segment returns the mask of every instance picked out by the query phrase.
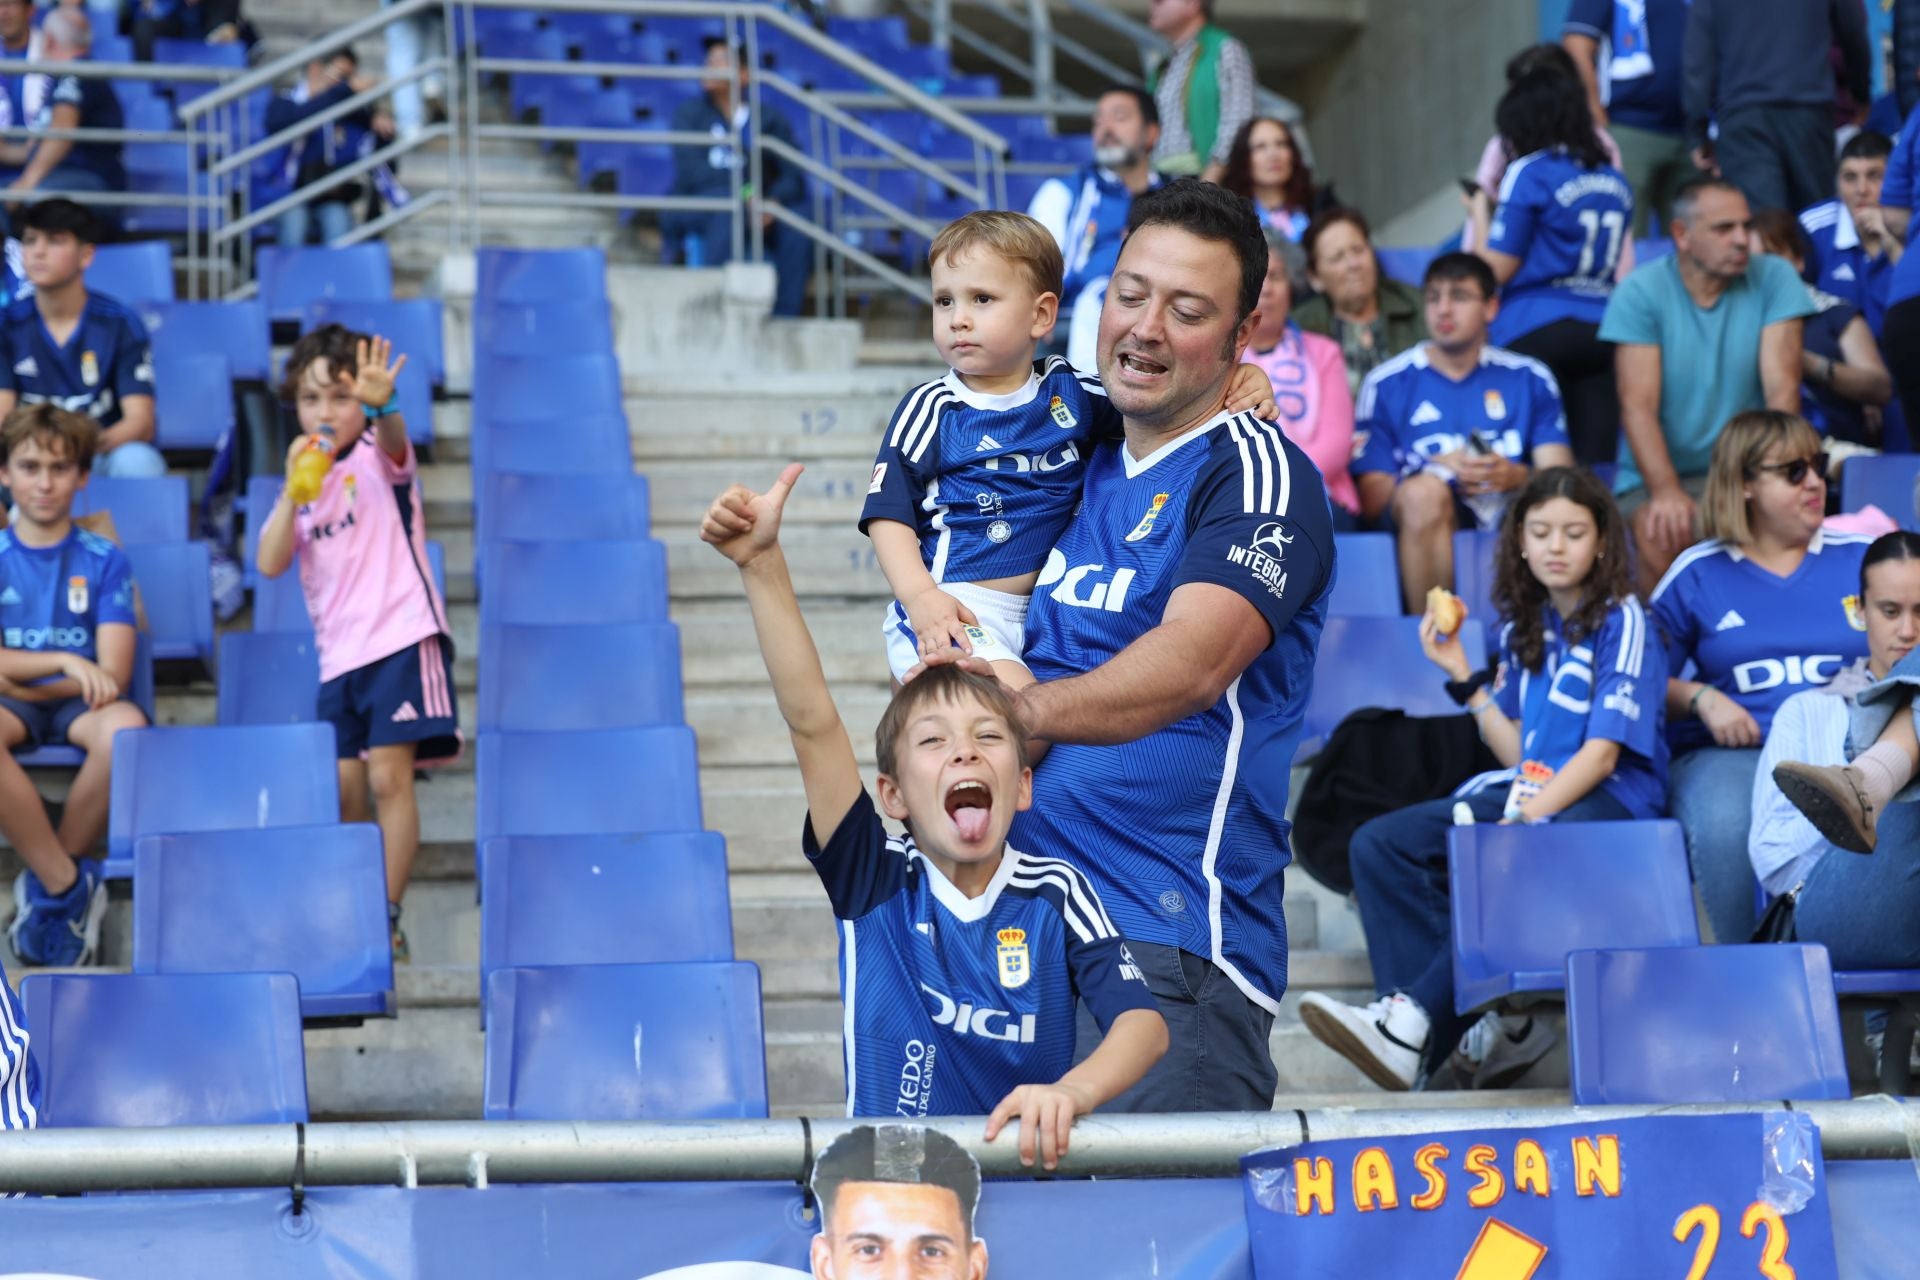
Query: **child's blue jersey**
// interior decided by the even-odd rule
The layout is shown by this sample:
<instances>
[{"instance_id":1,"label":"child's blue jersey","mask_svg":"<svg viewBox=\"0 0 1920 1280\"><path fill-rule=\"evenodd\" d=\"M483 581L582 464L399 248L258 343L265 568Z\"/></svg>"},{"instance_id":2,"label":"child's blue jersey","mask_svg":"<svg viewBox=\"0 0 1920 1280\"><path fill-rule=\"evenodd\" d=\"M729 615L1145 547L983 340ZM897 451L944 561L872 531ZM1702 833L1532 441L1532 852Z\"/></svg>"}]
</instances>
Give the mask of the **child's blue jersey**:
<instances>
[{"instance_id":1,"label":"child's blue jersey","mask_svg":"<svg viewBox=\"0 0 1920 1280\"><path fill-rule=\"evenodd\" d=\"M1666 646L1670 673L1680 677L1689 658L1697 667L1692 676L1750 712L1764 737L1779 706L1792 694L1828 683L1843 668L1868 655L1864 614L1858 598L1861 565L1870 535L1817 532L1798 568L1784 579L1751 562L1732 544L1704 541L1680 555L1657 586L1648 604ZM1675 754L1712 743L1711 733L1698 718L1675 720L1670 735Z\"/></svg>"},{"instance_id":2,"label":"child's blue jersey","mask_svg":"<svg viewBox=\"0 0 1920 1280\"><path fill-rule=\"evenodd\" d=\"M805 850L826 888L839 924L847 1095L850 1116L984 1115L1021 1084L1055 1082L1073 1066L1077 998L1084 1001L1104 1031L1124 1011L1159 1007L1086 877L1063 862L1004 849L1000 866L982 896L968 899L915 847L911 836L891 836L864 792L823 846L817 842L811 817L803 837Z\"/></svg>"},{"instance_id":3,"label":"child's blue jersey","mask_svg":"<svg viewBox=\"0 0 1920 1280\"><path fill-rule=\"evenodd\" d=\"M1522 761L1536 761L1558 772L1589 739L1613 740L1623 748L1613 772L1601 785L1637 818L1657 817L1665 810L1668 746L1663 730L1667 677L1666 655L1638 599L1630 597L1611 606L1596 634L1569 642L1564 623L1550 604L1545 609L1545 658L1539 671L1522 668L1511 647L1512 623L1501 632L1500 680L1493 692L1502 712L1521 723Z\"/></svg>"},{"instance_id":4,"label":"child's blue jersey","mask_svg":"<svg viewBox=\"0 0 1920 1280\"><path fill-rule=\"evenodd\" d=\"M1378 366L1365 378L1356 407L1356 432L1365 436L1351 471L1356 477L1367 472L1385 472L1399 479L1425 469L1433 460L1448 453L1468 450L1469 437L1477 432L1494 454L1530 466L1533 450L1543 445L1569 445L1561 396L1552 374L1539 361L1490 345L1483 348L1479 365L1464 379L1456 381L1430 363L1424 342Z\"/></svg>"},{"instance_id":5,"label":"child's blue jersey","mask_svg":"<svg viewBox=\"0 0 1920 1280\"><path fill-rule=\"evenodd\" d=\"M75 526L63 541L48 548L27 547L10 531L0 529L0 644L7 648L34 652L59 651L75 653L90 660L97 659L97 628L106 624L136 625L131 570L123 551L105 537Z\"/></svg>"},{"instance_id":6,"label":"child's blue jersey","mask_svg":"<svg viewBox=\"0 0 1920 1280\"><path fill-rule=\"evenodd\" d=\"M0 974L0 1130L30 1129L37 1126L37 1109L41 1099L40 1082L36 1066L29 1052L29 1036L23 1007L10 981Z\"/></svg>"},{"instance_id":7,"label":"child's blue jersey","mask_svg":"<svg viewBox=\"0 0 1920 1280\"><path fill-rule=\"evenodd\" d=\"M1813 206L1802 212L1798 218L1813 247L1812 261L1808 265L1815 273L1815 287L1853 304L1866 319L1877 340L1881 335L1895 267L1890 253L1871 258L1862 247L1853 218L1843 202L1834 199Z\"/></svg>"},{"instance_id":8,"label":"child's blue jersey","mask_svg":"<svg viewBox=\"0 0 1920 1280\"><path fill-rule=\"evenodd\" d=\"M1598 325L1614 285L1620 254L1633 226L1634 196L1623 174L1611 167L1584 168L1563 150L1538 151L1516 160L1506 168L1489 234L1488 248L1521 259L1518 269L1501 291L1501 306L1490 327L1491 341L1502 345L1567 318Z\"/></svg>"},{"instance_id":9,"label":"child's blue jersey","mask_svg":"<svg viewBox=\"0 0 1920 1280\"><path fill-rule=\"evenodd\" d=\"M1200 583L1230 591L1255 607L1271 641L1212 705L1132 742L1113 745L1056 743L1035 773L1033 806L1015 817L1014 835L1029 851L1070 860L1087 874L1129 941L1175 946L1212 960L1250 1000L1275 1011L1287 980L1282 873L1289 859L1288 772L1299 740L1334 575L1335 539L1322 477L1312 461L1275 426L1247 414L1222 416L1137 461L1122 441L1100 445L1089 460L1083 500L1039 580L1026 616L1027 664L1040 681L1079 676L1106 662L1163 621L1170 597L1183 585Z\"/></svg>"},{"instance_id":10,"label":"child's blue jersey","mask_svg":"<svg viewBox=\"0 0 1920 1280\"><path fill-rule=\"evenodd\" d=\"M1122 424L1095 375L1078 373L1064 360L1054 357L1036 362L1034 376L1024 388L1001 397L973 393L953 371L914 390L897 407L877 457L860 523L863 532L874 519L892 520L917 529L924 560L936 582L977 582L1023 575L1041 568L1079 498L1084 453L1089 439L1119 436Z\"/></svg>"},{"instance_id":11,"label":"child's blue jersey","mask_svg":"<svg viewBox=\"0 0 1920 1280\"><path fill-rule=\"evenodd\" d=\"M15 299L0 315L0 337L5 343L0 355L0 389L15 391L21 404L48 402L90 417L106 428L120 422L123 401L130 395L154 396L153 365L148 335L143 322L131 308L108 295L89 293L80 321L64 345L54 342L31 297Z\"/></svg>"}]
</instances>

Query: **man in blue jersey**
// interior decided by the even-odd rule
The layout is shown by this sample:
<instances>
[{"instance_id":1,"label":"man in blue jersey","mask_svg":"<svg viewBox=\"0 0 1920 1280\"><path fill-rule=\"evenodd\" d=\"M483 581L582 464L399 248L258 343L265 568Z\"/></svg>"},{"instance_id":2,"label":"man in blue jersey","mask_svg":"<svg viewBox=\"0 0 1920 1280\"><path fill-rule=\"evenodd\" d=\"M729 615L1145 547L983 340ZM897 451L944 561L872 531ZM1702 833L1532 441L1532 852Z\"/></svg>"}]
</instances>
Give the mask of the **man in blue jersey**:
<instances>
[{"instance_id":1,"label":"man in blue jersey","mask_svg":"<svg viewBox=\"0 0 1920 1280\"><path fill-rule=\"evenodd\" d=\"M790 732L809 806L802 847L826 888L840 926L846 1076L850 1114L911 1117L991 1112L984 1137L991 1142L1009 1119L1019 1118L1022 1159L1055 1167L1074 1120L1134 1084L1166 1047L1167 1029L1137 966L1086 878L1065 861L1022 854L1005 842L1014 814L1032 799L1026 737L1007 695L990 676L945 664L902 686L876 729L879 807L908 833L891 836L868 793L796 598L778 535L782 508L803 467L791 463L765 495L734 484L711 505L700 534L738 566L775 695ZM1074 1066L1076 998L1093 1009L1107 1035L1091 1056Z\"/></svg>"},{"instance_id":2,"label":"man in blue jersey","mask_svg":"<svg viewBox=\"0 0 1920 1280\"><path fill-rule=\"evenodd\" d=\"M1373 519L1392 513L1406 612L1420 613L1431 588L1453 586L1452 535L1456 528L1496 529L1513 493L1523 486L1536 468L1574 465L1559 389L1545 364L1489 344L1489 325L1500 308L1493 269L1476 255L1458 252L1437 256L1424 279L1425 320L1432 338L1377 367L1366 377L1356 407L1356 438L1362 447L1352 466L1364 514Z\"/></svg>"},{"instance_id":3,"label":"man in blue jersey","mask_svg":"<svg viewBox=\"0 0 1920 1280\"><path fill-rule=\"evenodd\" d=\"M71 744L85 751L85 761L72 783L59 827L54 829L31 780L10 754L0 754L0 830L27 865L14 885L16 912L10 933L16 953L29 963L63 965L91 963L106 899L99 863L90 856L106 830L114 733L147 724L143 713L120 696L131 678L136 642L131 572L125 556L112 542L72 524L72 497L86 481L95 427L77 414L41 404L15 410L0 425L0 466L19 510L12 525L0 533L0 745L12 749Z\"/></svg>"},{"instance_id":4,"label":"man in blue jersey","mask_svg":"<svg viewBox=\"0 0 1920 1280\"><path fill-rule=\"evenodd\" d=\"M1837 198L1816 204L1798 215L1814 249L1809 265L1817 288L1851 303L1865 317L1876 339L1881 336L1893 270L1904 247L1888 234L1878 205L1893 142L1884 134L1864 130L1850 138L1840 152L1836 176Z\"/></svg>"},{"instance_id":5,"label":"man in blue jersey","mask_svg":"<svg viewBox=\"0 0 1920 1280\"><path fill-rule=\"evenodd\" d=\"M79 141L63 137L34 137L23 141L0 143L0 170L19 170L7 193L12 200L36 190L103 192L126 190L127 178L122 159L122 144L117 141ZM22 92L24 116L0 122L30 128L39 133L80 128L119 129L124 127L123 109L109 80L98 77L34 75L26 78ZM42 27L42 60L49 62L72 62L89 56L93 31L84 9L63 7L50 11ZM0 107L10 108L11 99L0 94Z\"/></svg>"},{"instance_id":6,"label":"man in blue jersey","mask_svg":"<svg viewBox=\"0 0 1920 1280\"><path fill-rule=\"evenodd\" d=\"M1287 857L1286 787L1333 575L1332 518L1319 470L1275 425L1225 410L1228 380L1254 328L1269 255L1251 203L1218 187L1183 178L1137 198L1102 313L1101 379L1124 418L1125 439L1101 444L1088 461L1081 505L1050 556L1029 606L1026 661L1037 681L1017 694L1021 721L1052 749L1034 780L1034 804L1015 821L1022 843L1084 870L1126 936L1172 1031L1169 1055L1115 1105L1128 1110L1267 1110L1277 1082L1267 1040L1287 979L1282 879ZM1082 1017L1083 1048L1094 1024Z\"/></svg>"},{"instance_id":7,"label":"man in blue jersey","mask_svg":"<svg viewBox=\"0 0 1920 1280\"><path fill-rule=\"evenodd\" d=\"M1064 356L1079 370L1095 369L1099 318L1106 287L1119 252L1132 199L1163 181L1150 165L1160 133L1159 116L1153 96L1136 87L1114 86L1100 93L1091 122L1094 162L1067 176L1042 183L1027 211L1053 235L1064 257L1065 275L1058 311L1060 320L1049 349Z\"/></svg>"},{"instance_id":8,"label":"man in blue jersey","mask_svg":"<svg viewBox=\"0 0 1920 1280\"><path fill-rule=\"evenodd\" d=\"M31 298L16 299L0 315L0 416L21 404L50 403L93 419L101 427L93 466L100 474L117 477L164 476L167 465L155 445L155 408L152 358L146 327L132 308L114 298L86 290L85 273L93 258L98 226L85 208L66 199L51 199L31 205L24 214L22 239L25 270L35 289Z\"/></svg>"},{"instance_id":9,"label":"man in blue jersey","mask_svg":"<svg viewBox=\"0 0 1920 1280\"><path fill-rule=\"evenodd\" d=\"M1689 0L1571 0L1561 38L1586 87L1595 124L1611 133L1621 153L1621 168L1635 196L1636 227L1658 235L1671 216L1672 197L1680 183L1693 172L1684 135L1685 116L1682 91L1683 56Z\"/></svg>"}]
</instances>

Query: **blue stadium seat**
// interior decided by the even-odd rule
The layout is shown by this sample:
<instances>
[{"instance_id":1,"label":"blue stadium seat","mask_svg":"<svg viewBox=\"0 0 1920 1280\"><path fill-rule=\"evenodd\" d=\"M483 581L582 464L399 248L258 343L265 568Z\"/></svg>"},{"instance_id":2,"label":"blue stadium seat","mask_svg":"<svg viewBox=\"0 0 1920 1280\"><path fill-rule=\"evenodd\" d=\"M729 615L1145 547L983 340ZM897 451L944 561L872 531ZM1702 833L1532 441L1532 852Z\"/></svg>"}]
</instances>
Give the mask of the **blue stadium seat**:
<instances>
[{"instance_id":1,"label":"blue stadium seat","mask_svg":"<svg viewBox=\"0 0 1920 1280\"><path fill-rule=\"evenodd\" d=\"M1323 632L1297 758L1303 761L1319 750L1325 738L1347 714L1364 707L1398 708L1410 715L1438 716L1463 713L1444 692L1445 677L1423 654L1418 636L1419 618L1329 617ZM1469 653L1483 651L1486 641L1480 621L1470 618L1463 623L1460 638Z\"/></svg>"},{"instance_id":2,"label":"blue stadium seat","mask_svg":"<svg viewBox=\"0 0 1920 1280\"><path fill-rule=\"evenodd\" d=\"M613 353L613 333L610 308L605 299L591 298L583 300L475 303L474 325L476 362L490 362L497 357L527 357L548 358L560 354Z\"/></svg>"},{"instance_id":3,"label":"blue stadium seat","mask_svg":"<svg viewBox=\"0 0 1920 1280\"><path fill-rule=\"evenodd\" d=\"M586 964L633 964L675 961L730 961L734 958L725 841L715 832L685 832L638 836L499 837L485 842L479 849L482 986L494 970L511 967Z\"/></svg>"},{"instance_id":4,"label":"blue stadium seat","mask_svg":"<svg viewBox=\"0 0 1920 1280\"><path fill-rule=\"evenodd\" d=\"M1635 239L1635 262L1636 268L1670 255L1675 250L1674 241L1665 237L1648 237Z\"/></svg>"},{"instance_id":5,"label":"blue stadium seat","mask_svg":"<svg viewBox=\"0 0 1920 1280\"><path fill-rule=\"evenodd\" d=\"M392 271L388 245L382 240L373 240L341 248L316 247L286 248L267 245L260 250L258 264L260 292L274 320L298 320L312 302L335 299L380 299L392 297Z\"/></svg>"},{"instance_id":6,"label":"blue stadium seat","mask_svg":"<svg viewBox=\"0 0 1920 1280\"><path fill-rule=\"evenodd\" d=\"M496 471L476 476L476 544L483 547L498 540L526 540L644 539L650 533L650 504L647 478L630 472L571 476Z\"/></svg>"},{"instance_id":7,"label":"blue stadium seat","mask_svg":"<svg viewBox=\"0 0 1920 1280\"><path fill-rule=\"evenodd\" d=\"M1436 251L1431 247L1375 247L1382 275L1417 288L1422 285L1423 277L1427 266L1436 255Z\"/></svg>"},{"instance_id":8,"label":"blue stadium seat","mask_svg":"<svg viewBox=\"0 0 1920 1280\"><path fill-rule=\"evenodd\" d=\"M429 298L387 299L354 299L338 298L311 303L306 307L301 327L303 333L335 322L357 332L377 334L391 340L395 352L409 355L408 371L423 373L432 387L444 386L446 375L443 310L440 300Z\"/></svg>"},{"instance_id":9,"label":"blue stadium seat","mask_svg":"<svg viewBox=\"0 0 1920 1280\"><path fill-rule=\"evenodd\" d=\"M165 449L214 450L234 426L233 376L227 356L218 350L182 351L167 343L153 347L157 446Z\"/></svg>"},{"instance_id":10,"label":"blue stadium seat","mask_svg":"<svg viewBox=\"0 0 1920 1280\"><path fill-rule=\"evenodd\" d=\"M149 636L137 635L133 670L125 696L142 710L151 725L155 717L155 687L152 645ZM84 761L84 754L79 748L68 745L49 745L30 751L15 751L14 760L24 768L78 768ZM145 479L130 483L149 483Z\"/></svg>"},{"instance_id":11,"label":"blue stadium seat","mask_svg":"<svg viewBox=\"0 0 1920 1280\"><path fill-rule=\"evenodd\" d=\"M1585 949L1695 945L1700 941L1684 840L1677 822L1651 821L1552 824L1545 826L1479 824L1451 829L1449 851L1455 996L1457 1009L1467 1012L1509 994L1562 991L1568 952Z\"/></svg>"},{"instance_id":12,"label":"blue stadium seat","mask_svg":"<svg viewBox=\"0 0 1920 1280\"><path fill-rule=\"evenodd\" d=\"M542 123L562 124L568 122L564 107L557 119L551 118L556 102L581 101L598 92L601 86L599 77L590 75L514 73L511 78L510 104L514 117L521 117L531 112L537 112ZM541 32L541 38L552 36L557 47L563 50L559 64L564 66L564 41L554 32Z\"/></svg>"},{"instance_id":13,"label":"blue stadium seat","mask_svg":"<svg viewBox=\"0 0 1920 1280\"><path fill-rule=\"evenodd\" d=\"M1831 966L1824 946L1763 944L1583 951L1568 955L1566 980L1572 1101L1577 1105L1736 1102L1850 1098Z\"/></svg>"},{"instance_id":14,"label":"blue stadium seat","mask_svg":"<svg viewBox=\"0 0 1920 1280\"><path fill-rule=\"evenodd\" d=\"M317 720L318 656L311 630L271 632L228 631L219 637L216 723L223 726L307 723Z\"/></svg>"},{"instance_id":15,"label":"blue stadium seat","mask_svg":"<svg viewBox=\"0 0 1920 1280\"><path fill-rule=\"evenodd\" d=\"M606 297L606 260L604 251L597 247L558 249L524 249L484 246L477 251L478 280L475 300L480 303L513 301L572 300Z\"/></svg>"},{"instance_id":16,"label":"blue stadium seat","mask_svg":"<svg viewBox=\"0 0 1920 1280\"><path fill-rule=\"evenodd\" d=\"M585 626L496 626L482 631L476 731L628 729L684 723L678 627L668 623Z\"/></svg>"},{"instance_id":17,"label":"blue stadium seat","mask_svg":"<svg viewBox=\"0 0 1920 1280\"><path fill-rule=\"evenodd\" d=\"M122 545L188 541L189 490L187 478L180 475L131 478L94 475L75 494L72 510L75 517L105 511L112 515L117 539Z\"/></svg>"},{"instance_id":18,"label":"blue stadium seat","mask_svg":"<svg viewBox=\"0 0 1920 1280\"><path fill-rule=\"evenodd\" d=\"M1394 535L1387 533L1342 533L1335 535L1337 575L1329 607L1330 616L1359 617L1401 617L1401 595Z\"/></svg>"},{"instance_id":19,"label":"blue stadium seat","mask_svg":"<svg viewBox=\"0 0 1920 1280\"><path fill-rule=\"evenodd\" d=\"M116 739L111 784L107 876L119 878L131 875L134 845L146 835L226 830L281 828L336 823L340 813L334 735L331 725L317 724L231 727L178 727L123 731Z\"/></svg>"},{"instance_id":20,"label":"blue stadium seat","mask_svg":"<svg viewBox=\"0 0 1920 1280\"><path fill-rule=\"evenodd\" d=\"M618 415L624 408L619 362L611 352L496 358L474 368L474 432L483 433L495 423L541 421L549 424L549 434L564 429L572 419Z\"/></svg>"},{"instance_id":21,"label":"blue stadium seat","mask_svg":"<svg viewBox=\"0 0 1920 1280\"><path fill-rule=\"evenodd\" d=\"M694 737L690 729L678 726L628 730L499 733L479 735L476 753L476 825L478 841L504 835L639 834L703 830Z\"/></svg>"},{"instance_id":22,"label":"blue stadium seat","mask_svg":"<svg viewBox=\"0 0 1920 1280\"><path fill-rule=\"evenodd\" d=\"M485 1116L491 1120L687 1120L764 1117L768 1110L758 968L746 962L510 968L494 971L486 985Z\"/></svg>"},{"instance_id":23,"label":"blue stadium seat","mask_svg":"<svg viewBox=\"0 0 1920 1280\"><path fill-rule=\"evenodd\" d=\"M120 220L122 228L128 235L150 235L185 236L189 230L188 205L184 198L193 193L205 202L216 198L210 176L204 171L195 171L191 176L183 169L166 168L149 171L129 170L125 191L130 193L182 198L175 201L128 207Z\"/></svg>"},{"instance_id":24,"label":"blue stadium seat","mask_svg":"<svg viewBox=\"0 0 1920 1280\"><path fill-rule=\"evenodd\" d=\"M1499 533L1495 530L1456 530L1453 537L1455 592L1468 607L1468 617L1481 620L1489 646L1498 645L1500 626L1492 598ZM1477 661L1482 655L1480 650L1468 650L1469 659Z\"/></svg>"},{"instance_id":25,"label":"blue stadium seat","mask_svg":"<svg viewBox=\"0 0 1920 1280\"><path fill-rule=\"evenodd\" d=\"M1906 530L1920 530L1920 510L1915 510L1920 497L1916 495L1916 482L1920 482L1920 454L1885 454L1878 456L1858 456L1847 459L1841 472L1842 510L1849 512L1863 510L1868 504L1877 506Z\"/></svg>"},{"instance_id":26,"label":"blue stadium seat","mask_svg":"<svg viewBox=\"0 0 1920 1280\"><path fill-rule=\"evenodd\" d=\"M237 42L209 46L203 40L187 38L159 38L154 41L152 62L162 65L194 66L227 69L241 69L247 66L246 48Z\"/></svg>"},{"instance_id":27,"label":"blue stadium seat","mask_svg":"<svg viewBox=\"0 0 1920 1280\"><path fill-rule=\"evenodd\" d=\"M92 34L88 57L93 61L104 63L132 63L134 59L132 39L110 31L98 31ZM141 127L128 122L128 128Z\"/></svg>"},{"instance_id":28,"label":"blue stadium seat","mask_svg":"<svg viewBox=\"0 0 1920 1280\"><path fill-rule=\"evenodd\" d=\"M634 466L628 425L622 411L570 417L557 425L546 419L491 423L477 433L471 440L472 468L476 475L503 472L550 476L561 475L631 474Z\"/></svg>"},{"instance_id":29,"label":"blue stadium seat","mask_svg":"<svg viewBox=\"0 0 1920 1280\"><path fill-rule=\"evenodd\" d=\"M481 625L547 625L576 626L621 623L654 623L667 621L667 574L665 546L655 540L561 541L491 543L485 550L486 580L481 602Z\"/></svg>"},{"instance_id":30,"label":"blue stadium seat","mask_svg":"<svg viewBox=\"0 0 1920 1280\"><path fill-rule=\"evenodd\" d=\"M172 301L176 296L171 245L164 239L96 246L93 264L87 269L86 280L89 291L108 295L130 304L145 301Z\"/></svg>"},{"instance_id":31,"label":"blue stadium seat","mask_svg":"<svg viewBox=\"0 0 1920 1280\"><path fill-rule=\"evenodd\" d=\"M270 514L284 483L284 477L274 474L250 476L246 483L244 505L245 527L241 540L241 557L246 583L249 588L257 587L258 581L256 556L259 533Z\"/></svg>"},{"instance_id":32,"label":"blue stadium seat","mask_svg":"<svg viewBox=\"0 0 1920 1280\"><path fill-rule=\"evenodd\" d=\"M620 149L616 171L616 188L619 194L634 196L653 196L669 194L672 183L672 147L664 145L644 144L623 144Z\"/></svg>"},{"instance_id":33,"label":"blue stadium seat","mask_svg":"<svg viewBox=\"0 0 1920 1280\"><path fill-rule=\"evenodd\" d=\"M123 103L123 120L125 129L153 132L169 132L178 127L172 102L156 97L136 97L131 101ZM95 36L96 57L100 40L105 37Z\"/></svg>"},{"instance_id":34,"label":"blue stadium seat","mask_svg":"<svg viewBox=\"0 0 1920 1280\"><path fill-rule=\"evenodd\" d=\"M133 970L134 974L289 973L297 980L301 1015L306 1018L394 1016L395 996L382 837L376 825L336 823L271 831L242 830L147 836L135 845Z\"/></svg>"},{"instance_id":35,"label":"blue stadium seat","mask_svg":"<svg viewBox=\"0 0 1920 1280\"><path fill-rule=\"evenodd\" d=\"M133 544L124 547L147 617L156 660L196 660L211 670L214 630L210 577L211 562L208 544L197 542Z\"/></svg>"},{"instance_id":36,"label":"blue stadium seat","mask_svg":"<svg viewBox=\"0 0 1920 1280\"><path fill-rule=\"evenodd\" d=\"M308 1113L298 987L293 976L283 973L148 975L38 973L25 977L20 986L31 1032L31 1052L42 1078L41 1127L162 1127L188 1125L305 1123Z\"/></svg>"},{"instance_id":37,"label":"blue stadium seat","mask_svg":"<svg viewBox=\"0 0 1920 1280\"><path fill-rule=\"evenodd\" d=\"M252 620L254 633L276 632L312 635L313 629L300 583L298 567L296 563L275 578L256 574ZM430 569L444 601L446 591L444 546L438 541L429 539L426 545Z\"/></svg>"},{"instance_id":38,"label":"blue stadium seat","mask_svg":"<svg viewBox=\"0 0 1920 1280\"><path fill-rule=\"evenodd\" d=\"M828 17L825 33L834 41L862 51L904 50L912 47L904 17L895 15L869 18L851 17Z\"/></svg>"},{"instance_id":39,"label":"blue stadium seat","mask_svg":"<svg viewBox=\"0 0 1920 1280\"><path fill-rule=\"evenodd\" d=\"M188 302L144 301L136 307L149 332L157 359L210 352L224 353L233 379L266 382L272 377L270 326L264 304L257 300L222 302Z\"/></svg>"}]
</instances>

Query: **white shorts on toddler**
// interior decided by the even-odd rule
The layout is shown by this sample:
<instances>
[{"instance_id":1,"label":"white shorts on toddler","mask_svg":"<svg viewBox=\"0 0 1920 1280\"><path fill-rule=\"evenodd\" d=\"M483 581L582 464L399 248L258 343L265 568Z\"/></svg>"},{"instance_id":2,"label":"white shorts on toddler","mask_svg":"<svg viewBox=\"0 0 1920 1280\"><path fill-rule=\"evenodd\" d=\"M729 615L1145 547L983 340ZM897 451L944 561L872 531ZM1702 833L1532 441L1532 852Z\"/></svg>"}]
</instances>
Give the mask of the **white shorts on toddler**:
<instances>
[{"instance_id":1,"label":"white shorts on toddler","mask_svg":"<svg viewBox=\"0 0 1920 1280\"><path fill-rule=\"evenodd\" d=\"M1024 621L1029 598L971 584L948 582L939 586L973 613L979 625L968 629L973 655L991 662L1010 661L1024 664ZM889 605L882 625L892 677L898 681L920 661L916 639L902 606L896 600Z\"/></svg>"}]
</instances>

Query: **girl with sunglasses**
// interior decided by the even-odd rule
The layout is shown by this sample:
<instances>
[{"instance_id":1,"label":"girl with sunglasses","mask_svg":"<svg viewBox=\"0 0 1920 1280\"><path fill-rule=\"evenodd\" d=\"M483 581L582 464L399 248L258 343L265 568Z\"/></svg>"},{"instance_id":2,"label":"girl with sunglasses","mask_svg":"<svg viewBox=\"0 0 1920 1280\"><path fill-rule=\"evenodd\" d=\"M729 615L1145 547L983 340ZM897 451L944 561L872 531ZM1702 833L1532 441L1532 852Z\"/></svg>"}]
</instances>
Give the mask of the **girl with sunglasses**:
<instances>
[{"instance_id":1,"label":"girl with sunglasses","mask_svg":"<svg viewBox=\"0 0 1920 1280\"><path fill-rule=\"evenodd\" d=\"M1820 438L1803 418L1774 409L1737 413L1722 431L1712 453L1702 514L1707 538L1678 557L1649 598L1651 611L1668 650L1667 712L1674 758L1670 775L1671 810L1684 832L1695 879L1717 942L1745 942L1755 925L1753 878L1747 855L1754 773L1774 712L1791 694L1825 684L1868 652L1857 592L1868 536L1822 532L1827 490Z\"/></svg>"}]
</instances>

